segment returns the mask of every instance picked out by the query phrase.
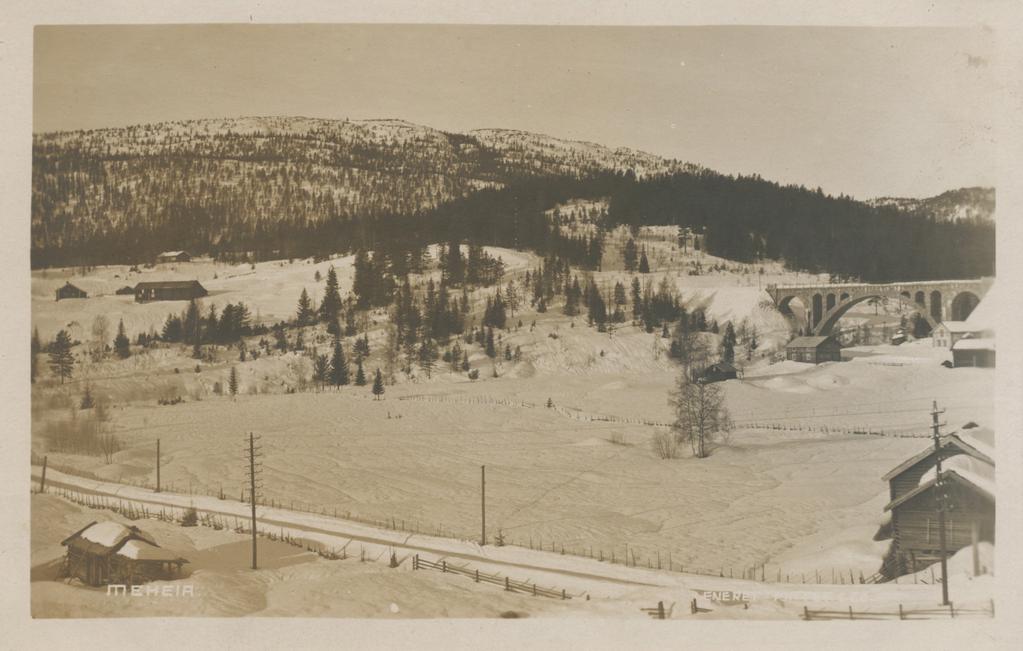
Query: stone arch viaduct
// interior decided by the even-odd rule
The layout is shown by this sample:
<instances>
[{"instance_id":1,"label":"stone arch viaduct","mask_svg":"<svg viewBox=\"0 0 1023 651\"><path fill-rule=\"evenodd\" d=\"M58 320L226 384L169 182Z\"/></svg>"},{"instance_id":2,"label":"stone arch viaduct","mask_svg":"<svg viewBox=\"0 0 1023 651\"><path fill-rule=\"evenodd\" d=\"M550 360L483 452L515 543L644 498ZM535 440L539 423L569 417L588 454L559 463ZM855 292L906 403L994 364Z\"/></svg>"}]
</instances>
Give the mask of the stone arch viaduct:
<instances>
[{"instance_id":1,"label":"stone arch viaduct","mask_svg":"<svg viewBox=\"0 0 1023 651\"><path fill-rule=\"evenodd\" d=\"M944 320L964 320L989 290L994 281L993 277L969 280L902 282L880 284L850 283L837 284L769 285L767 291L781 313L793 322L796 317L789 304L797 298L805 310L808 329L815 335L828 335L846 312L857 304L874 299L900 300L923 316L932 328Z\"/></svg>"}]
</instances>

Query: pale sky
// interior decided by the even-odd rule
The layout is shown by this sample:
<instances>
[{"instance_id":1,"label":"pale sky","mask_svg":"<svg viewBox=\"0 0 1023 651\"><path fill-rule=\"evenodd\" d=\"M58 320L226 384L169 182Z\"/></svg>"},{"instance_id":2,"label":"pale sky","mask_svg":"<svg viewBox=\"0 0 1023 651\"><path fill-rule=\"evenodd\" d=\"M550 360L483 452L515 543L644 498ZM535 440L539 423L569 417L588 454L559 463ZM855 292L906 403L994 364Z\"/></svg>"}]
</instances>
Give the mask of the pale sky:
<instances>
[{"instance_id":1,"label":"pale sky","mask_svg":"<svg viewBox=\"0 0 1023 651\"><path fill-rule=\"evenodd\" d=\"M924 197L957 187L995 184L993 41L990 32L963 28L659 27L654 28L335 25L178 25L39 27L35 28L34 132L109 127L168 120L261 115L290 115L327 118L399 118L453 132L492 127L521 129L616 147L625 146L701 164L724 173L760 173L764 178L865 198L888 195Z\"/></svg>"}]
</instances>

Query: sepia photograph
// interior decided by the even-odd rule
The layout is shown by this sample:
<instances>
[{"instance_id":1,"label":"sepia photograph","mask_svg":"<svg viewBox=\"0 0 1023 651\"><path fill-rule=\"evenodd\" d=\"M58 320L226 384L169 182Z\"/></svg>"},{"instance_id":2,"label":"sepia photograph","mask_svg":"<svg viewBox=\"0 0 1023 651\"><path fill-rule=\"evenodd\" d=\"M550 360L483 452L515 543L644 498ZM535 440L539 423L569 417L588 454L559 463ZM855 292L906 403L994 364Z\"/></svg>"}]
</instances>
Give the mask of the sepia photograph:
<instances>
[{"instance_id":1,"label":"sepia photograph","mask_svg":"<svg viewBox=\"0 0 1023 651\"><path fill-rule=\"evenodd\" d=\"M30 398L30 430L16 467L29 464L29 514L29 610L33 620L266 617L400 620L529 619L607 622L938 621L993 628L999 606L995 557L998 502L1017 499L996 480L996 451L1009 433L998 429L996 341L1019 330L1001 318L1016 288L996 262L999 191L997 36L989 26L562 25L358 23L36 24L32 30L30 214L17 215L28 235L30 294L22 340L30 366L17 380Z\"/></svg>"}]
</instances>

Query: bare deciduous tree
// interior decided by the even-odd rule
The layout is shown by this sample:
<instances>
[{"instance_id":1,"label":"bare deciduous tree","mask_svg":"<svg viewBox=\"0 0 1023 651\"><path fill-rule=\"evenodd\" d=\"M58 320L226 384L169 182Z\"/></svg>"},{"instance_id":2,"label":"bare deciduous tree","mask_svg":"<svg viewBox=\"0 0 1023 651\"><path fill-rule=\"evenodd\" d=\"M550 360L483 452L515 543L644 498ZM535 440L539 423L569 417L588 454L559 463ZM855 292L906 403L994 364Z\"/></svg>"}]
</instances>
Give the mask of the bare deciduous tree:
<instances>
[{"instance_id":1,"label":"bare deciduous tree","mask_svg":"<svg viewBox=\"0 0 1023 651\"><path fill-rule=\"evenodd\" d=\"M684 372L680 376L678 386L671 396L670 402L675 408L676 418L673 429L679 441L689 443L696 458L705 458L709 453L709 444L716 440L722 440L732 428L731 418L724 404L724 398L721 388L716 384L693 379L688 373Z\"/></svg>"}]
</instances>

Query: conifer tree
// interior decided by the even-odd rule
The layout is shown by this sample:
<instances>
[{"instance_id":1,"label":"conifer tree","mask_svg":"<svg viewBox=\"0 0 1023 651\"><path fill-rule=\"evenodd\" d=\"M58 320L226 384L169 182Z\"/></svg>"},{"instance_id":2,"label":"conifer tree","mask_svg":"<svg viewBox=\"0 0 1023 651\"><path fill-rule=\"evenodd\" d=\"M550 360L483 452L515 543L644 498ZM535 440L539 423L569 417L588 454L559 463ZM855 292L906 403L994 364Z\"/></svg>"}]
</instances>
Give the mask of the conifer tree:
<instances>
[{"instance_id":1,"label":"conifer tree","mask_svg":"<svg viewBox=\"0 0 1023 651\"><path fill-rule=\"evenodd\" d=\"M637 249L634 239L630 238L626 243L623 250L623 254L625 270L629 272L633 272L636 270L637 258Z\"/></svg>"},{"instance_id":2,"label":"conifer tree","mask_svg":"<svg viewBox=\"0 0 1023 651\"><path fill-rule=\"evenodd\" d=\"M512 317L514 318L515 312L519 306L519 295L513 280L509 280L506 288L505 301L508 309Z\"/></svg>"},{"instance_id":3,"label":"conifer tree","mask_svg":"<svg viewBox=\"0 0 1023 651\"><path fill-rule=\"evenodd\" d=\"M127 359L130 355L130 342L125 332L123 321L123 318L119 322L117 334L114 340L114 345L115 353L122 359Z\"/></svg>"},{"instance_id":4,"label":"conifer tree","mask_svg":"<svg viewBox=\"0 0 1023 651\"><path fill-rule=\"evenodd\" d=\"M643 302L641 290L641 285L638 277L634 276L631 283L631 290L633 305L633 318L638 320L641 316L643 311Z\"/></svg>"},{"instance_id":5,"label":"conifer tree","mask_svg":"<svg viewBox=\"0 0 1023 651\"><path fill-rule=\"evenodd\" d=\"M509 361L512 360L512 351L510 345L511 344L506 344L504 355L505 360Z\"/></svg>"},{"instance_id":6,"label":"conifer tree","mask_svg":"<svg viewBox=\"0 0 1023 651\"><path fill-rule=\"evenodd\" d=\"M372 387L372 393L378 401L385 391L383 379L380 369L378 368L375 373L374 381Z\"/></svg>"},{"instance_id":7,"label":"conifer tree","mask_svg":"<svg viewBox=\"0 0 1023 651\"><path fill-rule=\"evenodd\" d=\"M337 387L343 386L349 384L349 370L348 365L340 338L335 338L334 342L333 355L331 362L330 380L333 385Z\"/></svg>"},{"instance_id":8,"label":"conifer tree","mask_svg":"<svg viewBox=\"0 0 1023 651\"><path fill-rule=\"evenodd\" d=\"M496 357L496 353L493 328L489 327L486 332L486 338L485 349L486 355L492 359Z\"/></svg>"},{"instance_id":9,"label":"conifer tree","mask_svg":"<svg viewBox=\"0 0 1023 651\"><path fill-rule=\"evenodd\" d=\"M229 375L228 382L229 392L231 396L237 395L239 386L237 372L236 367L232 366Z\"/></svg>"},{"instance_id":10,"label":"conifer tree","mask_svg":"<svg viewBox=\"0 0 1023 651\"><path fill-rule=\"evenodd\" d=\"M57 334L54 341L50 346L49 357L50 361L49 364L54 373L60 377L62 385L66 379L72 378L74 364L74 358L71 352L71 340L67 331L62 329Z\"/></svg>"},{"instance_id":11,"label":"conifer tree","mask_svg":"<svg viewBox=\"0 0 1023 651\"><path fill-rule=\"evenodd\" d=\"M330 378L330 363L326 354L319 354L314 356L313 375L314 380L318 383L320 389L322 390L323 386Z\"/></svg>"},{"instance_id":12,"label":"conifer tree","mask_svg":"<svg viewBox=\"0 0 1023 651\"><path fill-rule=\"evenodd\" d=\"M336 271L332 265L328 271L327 279L324 291L324 297L320 305L320 318L329 325L337 321L342 304L339 292L339 285Z\"/></svg>"},{"instance_id":13,"label":"conifer tree","mask_svg":"<svg viewBox=\"0 0 1023 651\"><path fill-rule=\"evenodd\" d=\"M357 364L357 370L355 380L355 384L358 386L365 386L367 382L364 372L362 360L360 359Z\"/></svg>"},{"instance_id":14,"label":"conifer tree","mask_svg":"<svg viewBox=\"0 0 1023 651\"><path fill-rule=\"evenodd\" d=\"M638 270L640 274L645 274L650 273L650 268L647 256L645 250L644 250L640 257Z\"/></svg>"},{"instance_id":15,"label":"conifer tree","mask_svg":"<svg viewBox=\"0 0 1023 651\"><path fill-rule=\"evenodd\" d=\"M437 353L435 345L432 339L426 338L423 341L419 349L418 356L418 363L420 367L426 374L427 378L432 377L432 372L436 365L436 361Z\"/></svg>"},{"instance_id":16,"label":"conifer tree","mask_svg":"<svg viewBox=\"0 0 1023 651\"><path fill-rule=\"evenodd\" d=\"M464 371L469 371L470 365L468 351L464 351L463 358L461 364L461 369Z\"/></svg>"},{"instance_id":17,"label":"conifer tree","mask_svg":"<svg viewBox=\"0 0 1023 651\"><path fill-rule=\"evenodd\" d=\"M300 327L311 324L314 319L314 314L311 300L306 289L304 287L298 301L297 314L297 323Z\"/></svg>"},{"instance_id":18,"label":"conifer tree","mask_svg":"<svg viewBox=\"0 0 1023 651\"><path fill-rule=\"evenodd\" d=\"M722 359L726 362L730 363L734 362L735 357L734 348L737 340L735 331L732 322L726 322L724 333L722 337Z\"/></svg>"},{"instance_id":19,"label":"conifer tree","mask_svg":"<svg viewBox=\"0 0 1023 651\"><path fill-rule=\"evenodd\" d=\"M84 410L86 409L90 409L94 407L94 401L92 396L90 387L86 385L80 404L80 408Z\"/></svg>"}]
</instances>

